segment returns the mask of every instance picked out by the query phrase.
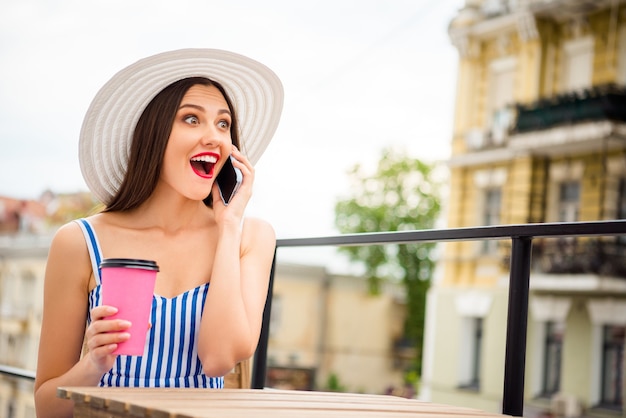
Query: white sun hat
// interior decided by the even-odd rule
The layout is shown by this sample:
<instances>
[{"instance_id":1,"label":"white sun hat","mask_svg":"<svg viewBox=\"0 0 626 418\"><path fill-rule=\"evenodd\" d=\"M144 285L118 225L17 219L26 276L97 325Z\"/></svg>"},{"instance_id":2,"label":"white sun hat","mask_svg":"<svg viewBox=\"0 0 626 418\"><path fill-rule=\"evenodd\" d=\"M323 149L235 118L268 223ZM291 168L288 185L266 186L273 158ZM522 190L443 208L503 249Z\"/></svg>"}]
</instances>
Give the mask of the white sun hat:
<instances>
[{"instance_id":1,"label":"white sun hat","mask_svg":"<svg viewBox=\"0 0 626 418\"><path fill-rule=\"evenodd\" d=\"M188 77L206 77L221 84L233 103L239 124L241 149L253 165L257 162L268 145L277 128L283 105L283 87L277 75L266 66L252 59L232 52L213 49L183 49L158 54L140 60L117 73L99 90L86 113L80 133L79 146L79 162L83 176L90 190L102 202L108 205L117 193L125 177L134 129L142 113L152 99L163 89L174 82Z\"/></svg>"}]
</instances>

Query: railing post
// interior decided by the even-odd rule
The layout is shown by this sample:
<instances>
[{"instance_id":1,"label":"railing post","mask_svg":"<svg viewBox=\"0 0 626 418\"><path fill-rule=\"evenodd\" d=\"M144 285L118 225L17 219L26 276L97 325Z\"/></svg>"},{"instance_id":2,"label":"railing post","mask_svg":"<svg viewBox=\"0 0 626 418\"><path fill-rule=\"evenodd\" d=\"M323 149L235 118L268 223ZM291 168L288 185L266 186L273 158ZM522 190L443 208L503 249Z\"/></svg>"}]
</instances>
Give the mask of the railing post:
<instances>
[{"instance_id":1,"label":"railing post","mask_svg":"<svg viewBox=\"0 0 626 418\"><path fill-rule=\"evenodd\" d=\"M506 345L504 379L503 403L502 410L503 414L523 417L525 363L527 328L528 312L530 269L532 238L528 237L513 237L510 270L510 275L506 337Z\"/></svg>"},{"instance_id":2,"label":"railing post","mask_svg":"<svg viewBox=\"0 0 626 418\"><path fill-rule=\"evenodd\" d=\"M267 358L267 353L269 337L269 331L274 279L276 263L276 248L275 250L270 275L268 289L262 321L262 326L258 344L254 356L251 381L251 388L256 389L263 389L265 385Z\"/></svg>"}]
</instances>

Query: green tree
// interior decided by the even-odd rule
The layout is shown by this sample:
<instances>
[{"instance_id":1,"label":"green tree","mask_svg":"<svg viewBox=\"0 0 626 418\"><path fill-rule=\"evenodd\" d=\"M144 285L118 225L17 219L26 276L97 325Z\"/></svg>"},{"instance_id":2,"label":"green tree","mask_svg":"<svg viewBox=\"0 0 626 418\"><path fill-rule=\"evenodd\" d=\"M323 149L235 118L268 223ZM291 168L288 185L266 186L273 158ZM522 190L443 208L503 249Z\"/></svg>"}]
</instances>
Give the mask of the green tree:
<instances>
[{"instance_id":1,"label":"green tree","mask_svg":"<svg viewBox=\"0 0 626 418\"><path fill-rule=\"evenodd\" d=\"M375 174L369 176L358 163L349 173L351 184L351 196L335 204L335 224L341 233L361 233L429 229L433 228L440 212L440 184L435 177L437 165L410 158L403 151L385 148ZM364 246L353 246L341 247L340 251L347 253L351 260L363 263L371 294L378 294L383 280L401 280L406 291L407 316L404 325L404 339L416 348L416 357L413 366L406 371L408 377L421 373L421 361L426 295L435 264L432 254L435 243L413 243Z\"/></svg>"}]
</instances>

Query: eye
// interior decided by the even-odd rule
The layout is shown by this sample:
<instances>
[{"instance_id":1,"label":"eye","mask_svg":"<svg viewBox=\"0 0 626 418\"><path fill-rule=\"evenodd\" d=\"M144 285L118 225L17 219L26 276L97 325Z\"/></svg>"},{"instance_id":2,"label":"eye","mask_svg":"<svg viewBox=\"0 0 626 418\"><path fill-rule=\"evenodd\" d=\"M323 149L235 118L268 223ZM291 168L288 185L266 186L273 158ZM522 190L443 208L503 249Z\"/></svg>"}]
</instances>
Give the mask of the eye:
<instances>
[{"instance_id":1,"label":"eye","mask_svg":"<svg viewBox=\"0 0 626 418\"><path fill-rule=\"evenodd\" d=\"M228 129L230 126L230 122L226 120L221 120L218 122L218 126L223 129Z\"/></svg>"},{"instance_id":2,"label":"eye","mask_svg":"<svg viewBox=\"0 0 626 418\"><path fill-rule=\"evenodd\" d=\"M199 124L199 119L194 115L188 115L183 118L183 120L187 123L192 125L196 125Z\"/></svg>"}]
</instances>

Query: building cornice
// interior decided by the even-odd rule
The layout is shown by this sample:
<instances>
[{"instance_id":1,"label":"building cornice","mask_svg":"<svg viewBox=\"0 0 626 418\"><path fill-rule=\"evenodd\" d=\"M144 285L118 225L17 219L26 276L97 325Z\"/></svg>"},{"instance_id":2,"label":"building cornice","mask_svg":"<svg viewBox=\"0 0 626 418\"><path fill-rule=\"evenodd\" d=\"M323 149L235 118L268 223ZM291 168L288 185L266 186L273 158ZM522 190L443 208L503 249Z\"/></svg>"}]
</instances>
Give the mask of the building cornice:
<instances>
[{"instance_id":1,"label":"building cornice","mask_svg":"<svg viewBox=\"0 0 626 418\"><path fill-rule=\"evenodd\" d=\"M565 151L570 154L574 154L600 150L609 151L615 149L623 149L626 145L626 123L622 123L604 120L606 121L580 123L543 130L529 132L521 134L515 134L508 137L507 145L500 148L482 150L453 156L448 162L448 166L452 168L493 164L508 161L524 155L563 155Z\"/></svg>"},{"instance_id":2,"label":"building cornice","mask_svg":"<svg viewBox=\"0 0 626 418\"><path fill-rule=\"evenodd\" d=\"M448 31L451 42L457 49L462 56L466 57L473 56L470 46L470 40L482 40L494 38L503 33L516 31L518 35L522 40L527 41L538 39L539 35L534 15L526 9L520 8L514 12L495 17L485 18L476 18L479 12L475 10L462 10L457 18L466 22L453 21L450 26Z\"/></svg>"},{"instance_id":3,"label":"building cornice","mask_svg":"<svg viewBox=\"0 0 626 418\"><path fill-rule=\"evenodd\" d=\"M514 156L513 152L507 148L500 148L496 149L485 150L464 154L454 155L448 162L448 166L452 168L471 166L486 165L511 160Z\"/></svg>"},{"instance_id":4,"label":"building cornice","mask_svg":"<svg viewBox=\"0 0 626 418\"><path fill-rule=\"evenodd\" d=\"M492 38L506 32L516 31L521 40L528 42L539 38L539 33L536 22L538 17L548 18L558 22L575 21L583 18L593 12L613 7L625 2L625 0L530 0L521 4L513 10L496 16L487 16L478 6L470 4L461 9L456 18L452 20L448 31L451 42L463 57L472 57L471 40L483 40Z\"/></svg>"},{"instance_id":5,"label":"building cornice","mask_svg":"<svg viewBox=\"0 0 626 418\"><path fill-rule=\"evenodd\" d=\"M531 152L535 154L550 155L554 153L563 154L565 149L571 152L585 152L600 149L605 146L609 149L619 147L623 148L626 141L626 124L606 121L580 123L543 130L511 135L508 141L508 146L514 153L523 152ZM606 139L606 143L598 142Z\"/></svg>"}]
</instances>

